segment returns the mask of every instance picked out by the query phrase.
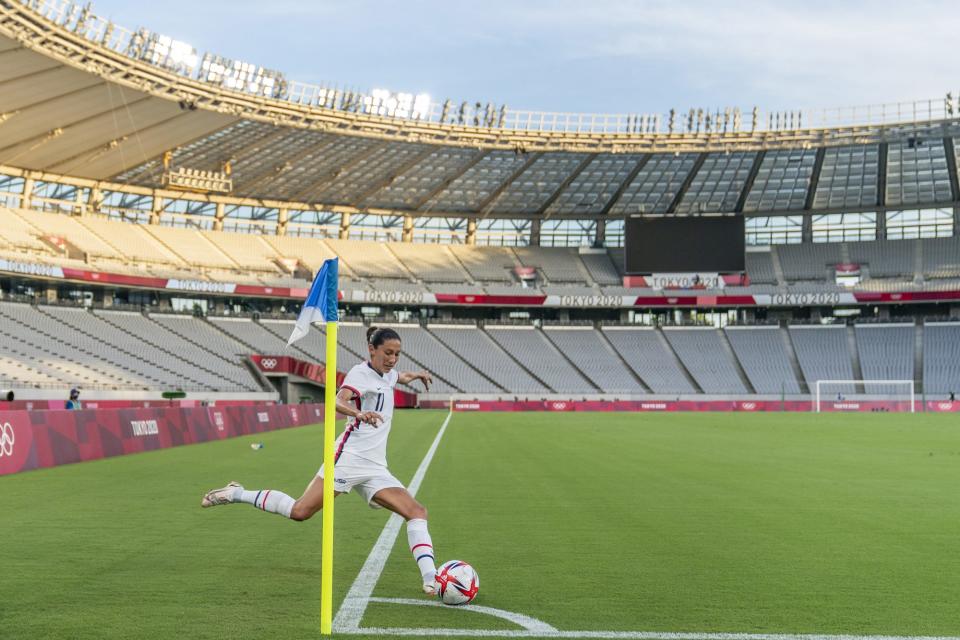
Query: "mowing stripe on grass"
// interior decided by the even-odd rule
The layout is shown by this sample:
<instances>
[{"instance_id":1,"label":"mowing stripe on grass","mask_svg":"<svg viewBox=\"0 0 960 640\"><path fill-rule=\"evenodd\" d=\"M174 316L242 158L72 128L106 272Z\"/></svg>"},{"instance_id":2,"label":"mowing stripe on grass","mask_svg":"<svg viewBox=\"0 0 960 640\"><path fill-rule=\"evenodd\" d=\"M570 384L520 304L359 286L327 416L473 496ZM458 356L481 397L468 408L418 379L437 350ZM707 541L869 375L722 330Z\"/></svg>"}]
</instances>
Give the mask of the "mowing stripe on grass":
<instances>
[{"instance_id":1,"label":"mowing stripe on grass","mask_svg":"<svg viewBox=\"0 0 960 640\"><path fill-rule=\"evenodd\" d=\"M393 546L403 523L403 518L396 514L392 514L338 610L333 623L334 632L349 632L357 630L374 589L384 568ZM452 411L447 416L407 488L411 495L415 497L452 416Z\"/></svg>"},{"instance_id":2,"label":"mowing stripe on grass","mask_svg":"<svg viewBox=\"0 0 960 640\"><path fill-rule=\"evenodd\" d=\"M367 628L344 631L344 633L384 636L451 637L550 638L632 640L960 640L957 636L903 636L857 635L795 634L716 633L635 632L631 631L545 631L521 629L514 630L465 629L406 628Z\"/></svg>"}]
</instances>

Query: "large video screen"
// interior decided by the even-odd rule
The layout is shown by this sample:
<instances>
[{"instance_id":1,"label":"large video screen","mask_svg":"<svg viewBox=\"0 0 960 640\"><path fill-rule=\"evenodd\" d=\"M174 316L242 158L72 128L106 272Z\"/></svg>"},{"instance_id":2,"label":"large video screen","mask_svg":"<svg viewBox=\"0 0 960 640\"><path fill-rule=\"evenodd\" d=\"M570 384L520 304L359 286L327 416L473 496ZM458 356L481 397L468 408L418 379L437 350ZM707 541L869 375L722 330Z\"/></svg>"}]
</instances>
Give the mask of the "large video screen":
<instances>
[{"instance_id":1,"label":"large video screen","mask_svg":"<svg viewBox=\"0 0 960 640\"><path fill-rule=\"evenodd\" d=\"M719 272L724 273L741 272L745 270L744 244L744 216L728 216L706 217L693 217L627 218L625 224L625 265L627 274L700 272Z\"/></svg>"}]
</instances>

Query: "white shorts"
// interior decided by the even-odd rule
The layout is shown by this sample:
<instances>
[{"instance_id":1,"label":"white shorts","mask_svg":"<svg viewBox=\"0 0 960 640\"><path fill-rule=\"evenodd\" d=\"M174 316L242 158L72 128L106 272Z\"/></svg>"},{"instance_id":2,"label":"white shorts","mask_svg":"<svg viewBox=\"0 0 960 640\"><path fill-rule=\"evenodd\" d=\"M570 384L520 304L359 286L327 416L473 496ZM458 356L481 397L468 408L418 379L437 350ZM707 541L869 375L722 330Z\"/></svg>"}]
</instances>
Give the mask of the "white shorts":
<instances>
[{"instance_id":1,"label":"white shorts","mask_svg":"<svg viewBox=\"0 0 960 640\"><path fill-rule=\"evenodd\" d=\"M382 507L373 501L373 497L381 490L391 488L405 488L401 482L391 474L387 468L379 465L372 465L356 458L350 461L341 460L336 463L334 469L334 491L348 494L353 488L365 500L371 508L377 509ZM322 465L317 474L320 478L324 478L324 468Z\"/></svg>"}]
</instances>

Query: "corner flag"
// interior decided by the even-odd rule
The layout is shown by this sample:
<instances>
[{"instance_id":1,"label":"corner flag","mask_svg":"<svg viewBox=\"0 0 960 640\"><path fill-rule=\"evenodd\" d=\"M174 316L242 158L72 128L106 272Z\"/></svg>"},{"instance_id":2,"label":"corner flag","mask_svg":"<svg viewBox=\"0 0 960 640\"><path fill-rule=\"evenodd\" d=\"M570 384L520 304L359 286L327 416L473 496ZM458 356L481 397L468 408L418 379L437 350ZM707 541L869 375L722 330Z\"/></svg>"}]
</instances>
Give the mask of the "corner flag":
<instances>
[{"instance_id":1,"label":"corner flag","mask_svg":"<svg viewBox=\"0 0 960 640\"><path fill-rule=\"evenodd\" d=\"M312 285L288 342L288 346L306 335L312 323L322 321L326 322L326 343L324 411L324 431L323 462L329 482L323 482L321 577L321 633L327 635L332 634L332 586L334 487L333 479L335 434L337 369L336 364L337 347L338 259L334 258L324 262Z\"/></svg>"},{"instance_id":2,"label":"corner flag","mask_svg":"<svg viewBox=\"0 0 960 640\"><path fill-rule=\"evenodd\" d=\"M336 322L338 318L337 312L338 292L338 258L332 258L325 261L315 278L292 333L288 340L288 346L308 334L310 325L314 322Z\"/></svg>"}]
</instances>

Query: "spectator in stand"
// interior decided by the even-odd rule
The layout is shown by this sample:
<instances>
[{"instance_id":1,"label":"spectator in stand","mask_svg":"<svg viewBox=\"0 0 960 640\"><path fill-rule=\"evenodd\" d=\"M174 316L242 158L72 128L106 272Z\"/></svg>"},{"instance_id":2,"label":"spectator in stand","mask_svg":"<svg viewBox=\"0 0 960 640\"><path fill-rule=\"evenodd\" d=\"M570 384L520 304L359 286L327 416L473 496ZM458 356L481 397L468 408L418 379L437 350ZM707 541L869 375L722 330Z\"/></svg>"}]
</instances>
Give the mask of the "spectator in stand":
<instances>
[{"instance_id":1,"label":"spectator in stand","mask_svg":"<svg viewBox=\"0 0 960 640\"><path fill-rule=\"evenodd\" d=\"M949 400L952 402L956 401L955 400L955 395L954 391L951 391L949 394Z\"/></svg>"},{"instance_id":2,"label":"spectator in stand","mask_svg":"<svg viewBox=\"0 0 960 640\"><path fill-rule=\"evenodd\" d=\"M66 404L66 410L77 410L82 409L81 401L80 403L79 398L80 392L78 388L74 388L70 390L69 398Z\"/></svg>"},{"instance_id":3,"label":"spectator in stand","mask_svg":"<svg viewBox=\"0 0 960 640\"><path fill-rule=\"evenodd\" d=\"M13 390L9 390L6 395L6 401L9 402L13 402L15 397L14 391Z\"/></svg>"}]
</instances>

